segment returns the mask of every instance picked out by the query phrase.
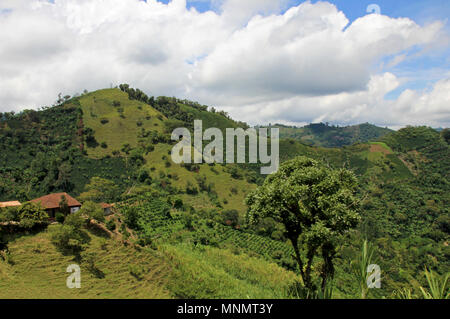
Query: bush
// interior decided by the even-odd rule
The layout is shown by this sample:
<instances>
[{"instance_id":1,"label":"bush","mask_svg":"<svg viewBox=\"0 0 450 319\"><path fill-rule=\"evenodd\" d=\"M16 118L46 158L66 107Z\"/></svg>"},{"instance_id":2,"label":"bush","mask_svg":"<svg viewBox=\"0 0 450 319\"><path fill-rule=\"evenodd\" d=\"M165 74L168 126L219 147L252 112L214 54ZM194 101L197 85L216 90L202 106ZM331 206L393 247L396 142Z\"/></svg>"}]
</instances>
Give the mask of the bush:
<instances>
[{"instance_id":1,"label":"bush","mask_svg":"<svg viewBox=\"0 0 450 319\"><path fill-rule=\"evenodd\" d=\"M89 202L85 202L79 212L82 214L86 215L91 220L95 220L99 222L104 222L105 220L104 213L102 207L98 204L95 203L91 201L87 201Z\"/></svg>"},{"instance_id":2,"label":"bush","mask_svg":"<svg viewBox=\"0 0 450 319\"><path fill-rule=\"evenodd\" d=\"M233 166L229 171L230 174L233 179L241 179L242 177L241 173L239 171L236 167Z\"/></svg>"},{"instance_id":3,"label":"bush","mask_svg":"<svg viewBox=\"0 0 450 319\"><path fill-rule=\"evenodd\" d=\"M51 239L52 243L59 248L65 251L68 251L73 253L77 253L81 252L89 241L89 237L81 228L79 229L71 225L65 224L62 226L52 234Z\"/></svg>"},{"instance_id":4,"label":"bush","mask_svg":"<svg viewBox=\"0 0 450 319\"><path fill-rule=\"evenodd\" d=\"M64 225L70 226L76 229L77 230L81 230L85 222L83 218L81 217L80 210L79 212L72 214L68 215L65 219Z\"/></svg>"},{"instance_id":5,"label":"bush","mask_svg":"<svg viewBox=\"0 0 450 319\"><path fill-rule=\"evenodd\" d=\"M116 225L114 219L109 219L111 220L107 221L106 226L108 230L113 231L116 229Z\"/></svg>"},{"instance_id":6,"label":"bush","mask_svg":"<svg viewBox=\"0 0 450 319\"><path fill-rule=\"evenodd\" d=\"M6 208L0 208L0 222L18 221L20 220L18 208L16 207L8 207Z\"/></svg>"},{"instance_id":7,"label":"bush","mask_svg":"<svg viewBox=\"0 0 450 319\"><path fill-rule=\"evenodd\" d=\"M56 213L55 217L56 221L62 224L63 223L64 223L65 218L64 214L63 214L59 212L57 213Z\"/></svg>"},{"instance_id":8,"label":"bush","mask_svg":"<svg viewBox=\"0 0 450 319\"><path fill-rule=\"evenodd\" d=\"M126 210L124 215L125 215L125 222L126 223L121 225L121 229L122 231L126 231L125 224L126 224L129 228L133 229L137 229L138 227L138 221L140 217L139 210L137 207L133 206Z\"/></svg>"},{"instance_id":9,"label":"bush","mask_svg":"<svg viewBox=\"0 0 450 319\"><path fill-rule=\"evenodd\" d=\"M235 227L239 224L239 214L237 210L226 210L222 212L222 223L225 225Z\"/></svg>"},{"instance_id":10,"label":"bush","mask_svg":"<svg viewBox=\"0 0 450 319\"><path fill-rule=\"evenodd\" d=\"M177 209L182 209L184 204L183 203L182 199L178 198L176 200L175 198L174 204L174 208Z\"/></svg>"},{"instance_id":11,"label":"bush","mask_svg":"<svg viewBox=\"0 0 450 319\"><path fill-rule=\"evenodd\" d=\"M189 180L186 185L186 193L192 195L194 195L198 194L198 190L197 187L195 187Z\"/></svg>"},{"instance_id":12,"label":"bush","mask_svg":"<svg viewBox=\"0 0 450 319\"><path fill-rule=\"evenodd\" d=\"M18 214L20 219L20 223L22 227L29 229L33 227L37 224L45 223L48 219L48 215L42 207L41 205L35 203L27 202L21 206L18 210Z\"/></svg>"}]
</instances>

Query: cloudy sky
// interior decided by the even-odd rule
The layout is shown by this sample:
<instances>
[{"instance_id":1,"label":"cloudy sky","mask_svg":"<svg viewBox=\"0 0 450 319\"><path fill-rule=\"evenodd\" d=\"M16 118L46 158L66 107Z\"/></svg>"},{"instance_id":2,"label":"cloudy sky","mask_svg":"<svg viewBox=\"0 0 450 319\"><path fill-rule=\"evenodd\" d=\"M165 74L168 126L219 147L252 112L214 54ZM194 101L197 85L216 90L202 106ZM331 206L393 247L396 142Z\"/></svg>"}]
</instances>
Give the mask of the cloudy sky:
<instances>
[{"instance_id":1,"label":"cloudy sky","mask_svg":"<svg viewBox=\"0 0 450 319\"><path fill-rule=\"evenodd\" d=\"M319 121L342 125L366 122L397 128L408 125L450 126L450 25L450 2L446 0L371 0L302 1L298 0L175 0L171 1L105 0L0 0L0 111L19 110L53 104L59 92L72 95L87 90L94 90L124 83L140 88L150 95L165 95L191 99L228 111L233 118L253 124L273 123L302 124Z\"/></svg>"}]
</instances>

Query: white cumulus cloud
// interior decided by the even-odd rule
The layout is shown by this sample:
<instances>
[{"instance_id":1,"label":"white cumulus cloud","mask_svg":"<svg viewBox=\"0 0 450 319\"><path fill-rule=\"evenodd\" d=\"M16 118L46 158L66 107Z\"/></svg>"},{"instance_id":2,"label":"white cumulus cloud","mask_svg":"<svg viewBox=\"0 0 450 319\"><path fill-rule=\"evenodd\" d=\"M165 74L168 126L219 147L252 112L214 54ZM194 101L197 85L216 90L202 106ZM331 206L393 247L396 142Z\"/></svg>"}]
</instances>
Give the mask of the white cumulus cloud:
<instances>
[{"instance_id":1,"label":"white cumulus cloud","mask_svg":"<svg viewBox=\"0 0 450 319\"><path fill-rule=\"evenodd\" d=\"M59 92L68 94L107 87L125 82L142 89L151 95L166 95L188 98L229 111L236 118L253 124L279 121L293 123L324 121L340 123L355 123L366 121L394 127L410 124L448 126L450 121L449 92L449 80L444 77L427 90L405 90L394 100L385 99L386 94L399 88L404 79L383 69L384 61L389 60L387 67L396 65L408 58L408 51L414 49L416 55L445 42L448 38L445 34L444 24L438 21L422 26L407 18L396 19L381 15L371 14L362 17L350 24L345 14L329 2L305 3L286 9L288 1L282 0L216 0L211 3L217 10L200 13L193 8L186 9L186 0L174 0L168 4L150 0L56 0L52 3L42 0L2 0L0 4L0 111L17 110L52 104Z\"/></svg>"}]
</instances>

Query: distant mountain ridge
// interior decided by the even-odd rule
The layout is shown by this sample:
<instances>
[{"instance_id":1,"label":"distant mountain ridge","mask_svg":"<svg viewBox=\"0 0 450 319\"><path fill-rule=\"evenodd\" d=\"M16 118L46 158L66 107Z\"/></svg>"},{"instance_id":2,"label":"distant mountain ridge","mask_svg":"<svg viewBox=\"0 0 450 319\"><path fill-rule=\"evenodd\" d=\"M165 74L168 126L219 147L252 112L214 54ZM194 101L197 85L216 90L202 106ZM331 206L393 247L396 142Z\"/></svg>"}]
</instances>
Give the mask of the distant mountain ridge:
<instances>
[{"instance_id":1,"label":"distant mountain ridge","mask_svg":"<svg viewBox=\"0 0 450 319\"><path fill-rule=\"evenodd\" d=\"M394 131L387 128L380 127L367 123L343 127L331 125L327 123L312 123L303 127L289 126L280 124L276 124L270 127L278 127L280 130L280 138L291 138L311 146L332 147L339 147L351 145L357 143L365 143L369 141L376 140Z\"/></svg>"}]
</instances>

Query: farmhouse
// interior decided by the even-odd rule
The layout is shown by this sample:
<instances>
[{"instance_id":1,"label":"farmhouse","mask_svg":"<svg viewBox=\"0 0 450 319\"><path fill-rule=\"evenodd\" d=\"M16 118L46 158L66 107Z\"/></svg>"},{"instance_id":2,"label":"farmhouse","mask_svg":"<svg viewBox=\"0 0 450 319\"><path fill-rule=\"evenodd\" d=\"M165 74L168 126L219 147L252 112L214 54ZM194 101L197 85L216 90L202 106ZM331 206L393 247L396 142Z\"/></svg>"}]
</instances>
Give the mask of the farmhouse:
<instances>
[{"instance_id":1,"label":"farmhouse","mask_svg":"<svg viewBox=\"0 0 450 319\"><path fill-rule=\"evenodd\" d=\"M61 199L64 196L70 209L70 213L74 213L78 211L81 207L81 203L66 193L58 193L54 194L50 194L36 199L31 200L31 202L40 203L46 211L50 218L55 218L56 213L59 211Z\"/></svg>"},{"instance_id":2,"label":"farmhouse","mask_svg":"<svg viewBox=\"0 0 450 319\"><path fill-rule=\"evenodd\" d=\"M0 202L0 208L12 207L16 207L21 206L21 203L18 201L11 201L7 202Z\"/></svg>"},{"instance_id":3,"label":"farmhouse","mask_svg":"<svg viewBox=\"0 0 450 319\"><path fill-rule=\"evenodd\" d=\"M114 206L114 204L100 203L102 204L100 204L102 208L104 211L104 215L107 216L111 215L112 213L112 209Z\"/></svg>"}]
</instances>

